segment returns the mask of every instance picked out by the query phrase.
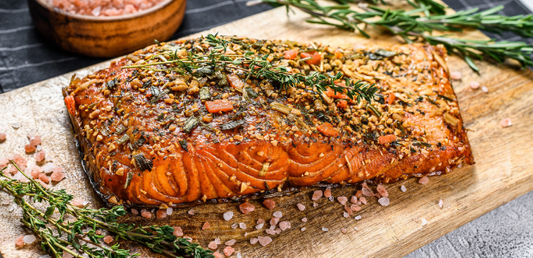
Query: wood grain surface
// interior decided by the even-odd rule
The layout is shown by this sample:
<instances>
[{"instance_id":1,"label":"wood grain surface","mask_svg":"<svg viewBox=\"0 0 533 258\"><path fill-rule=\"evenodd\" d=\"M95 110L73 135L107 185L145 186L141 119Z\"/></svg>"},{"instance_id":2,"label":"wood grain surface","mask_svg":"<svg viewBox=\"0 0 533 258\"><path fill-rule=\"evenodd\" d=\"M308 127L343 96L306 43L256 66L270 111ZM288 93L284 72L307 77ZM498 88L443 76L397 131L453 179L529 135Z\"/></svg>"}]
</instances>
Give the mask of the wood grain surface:
<instances>
[{"instance_id":1,"label":"wood grain surface","mask_svg":"<svg viewBox=\"0 0 533 258\"><path fill-rule=\"evenodd\" d=\"M235 250L246 257L397 257L405 255L497 207L533 189L533 159L531 143L533 139L533 71L480 62L481 75L474 74L460 58L453 56L448 58L449 70L462 72L463 79L453 83L476 160L476 165L463 167L443 176L431 177L429 184L421 185L413 179L386 185L392 203L387 207L380 206L375 197L357 213L362 219L343 218L343 208L337 201L332 202L322 198L314 209L310 200L311 190L289 196L274 198L277 208L268 211L259 201L251 201L257 208L252 214L244 215L239 212L237 203L197 206L194 215L187 214L187 210L177 210L165 220L148 220L136 217L126 219L147 224L168 224L182 227L185 234L205 246L218 237L223 242L236 238ZM90 201L92 206L99 207L103 204L96 197L80 167L80 159L75 145L67 112L62 101L61 88L69 82L72 73L64 75L0 95L0 132L8 133L8 140L0 145L0 158L16 153L23 153L27 133L35 133L43 136L43 147L48 153L48 160L66 168L68 178L54 187L66 188L68 192ZM398 44L398 40L375 31L373 40L364 39L356 34L302 22L306 16L300 13L287 17L284 9L276 9L210 30L221 34L273 39L287 39L304 42L315 41L335 46L374 45ZM18 221L22 212L12 203L0 206L0 252L5 258L26 257L37 257L42 254L37 245L15 250L14 243L16 236L28 233ZM282 211L284 220L291 222L292 228L272 237L274 241L265 247L249 244L249 238L266 235L267 224L261 231L254 229L257 219L271 220L273 211ZM352 196L356 187L345 187L332 190L334 196ZM74 72L82 76L107 66L108 62ZM135 245L124 245L148 257L158 257L153 253ZM489 89L488 93L472 89L468 86L471 81L477 81ZM512 118L513 126L504 129L498 124L505 117ZM479 31L468 31L463 36L471 38L486 38ZM232 210L236 216L230 221L223 221L222 213ZM233 223L246 223L246 229L231 229ZM211 229L200 230L205 221L210 221ZM0 193L0 204L6 199L11 200L6 193ZM302 212L296 208L297 203L305 204L306 210ZM408 190L404 193L398 189L404 184ZM17 130L12 127L15 122L22 126ZM347 234L341 234L341 228L347 228ZM443 200L444 206L439 208L439 200ZM300 220L305 217L309 220L305 223Z\"/></svg>"}]
</instances>

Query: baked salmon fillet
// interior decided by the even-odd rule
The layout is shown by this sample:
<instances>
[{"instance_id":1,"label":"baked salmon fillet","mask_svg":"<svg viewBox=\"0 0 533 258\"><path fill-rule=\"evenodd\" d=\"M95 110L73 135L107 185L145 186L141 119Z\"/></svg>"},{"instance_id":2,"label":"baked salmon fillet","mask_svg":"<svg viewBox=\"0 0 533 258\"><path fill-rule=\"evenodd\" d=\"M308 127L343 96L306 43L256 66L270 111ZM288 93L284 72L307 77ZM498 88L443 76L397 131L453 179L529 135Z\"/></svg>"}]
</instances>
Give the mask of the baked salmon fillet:
<instances>
[{"instance_id":1,"label":"baked salmon fillet","mask_svg":"<svg viewBox=\"0 0 533 258\"><path fill-rule=\"evenodd\" d=\"M74 77L63 92L83 160L84 167L96 191L109 203L134 206L174 207L239 199L320 184L352 184L368 180L375 182L388 183L414 176L437 175L474 161L455 95L450 83L444 47L416 44L370 49L350 49L327 46L316 43L303 44L290 41L260 40L210 35L202 38L155 44L112 63L110 67L81 78Z\"/></svg>"}]
</instances>

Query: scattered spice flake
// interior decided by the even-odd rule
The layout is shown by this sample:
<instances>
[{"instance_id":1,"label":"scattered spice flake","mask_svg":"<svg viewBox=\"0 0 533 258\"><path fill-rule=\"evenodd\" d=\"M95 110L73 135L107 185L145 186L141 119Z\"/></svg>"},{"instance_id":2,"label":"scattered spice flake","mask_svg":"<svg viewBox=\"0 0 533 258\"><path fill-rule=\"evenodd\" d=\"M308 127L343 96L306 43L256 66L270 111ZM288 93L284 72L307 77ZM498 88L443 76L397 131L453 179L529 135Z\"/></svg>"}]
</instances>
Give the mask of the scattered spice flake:
<instances>
[{"instance_id":1,"label":"scattered spice flake","mask_svg":"<svg viewBox=\"0 0 533 258\"><path fill-rule=\"evenodd\" d=\"M215 241L211 241L208 245L208 248L212 250L216 250L218 246L216 242Z\"/></svg>"},{"instance_id":2,"label":"scattered spice flake","mask_svg":"<svg viewBox=\"0 0 533 258\"><path fill-rule=\"evenodd\" d=\"M419 183L423 185L427 184L429 182L429 178L427 176L423 176L425 177L420 178L418 182Z\"/></svg>"},{"instance_id":3,"label":"scattered spice flake","mask_svg":"<svg viewBox=\"0 0 533 258\"><path fill-rule=\"evenodd\" d=\"M338 202L342 205L344 205L348 202L348 198L344 196L341 196L337 197Z\"/></svg>"},{"instance_id":4,"label":"scattered spice flake","mask_svg":"<svg viewBox=\"0 0 533 258\"><path fill-rule=\"evenodd\" d=\"M512 125L512 122L510 118L506 118L500 121L500 125L503 129L504 128L508 127Z\"/></svg>"},{"instance_id":5,"label":"scattered spice flake","mask_svg":"<svg viewBox=\"0 0 533 258\"><path fill-rule=\"evenodd\" d=\"M232 239L227 241L226 240L225 245L230 246L234 245L236 242L236 240L234 239Z\"/></svg>"},{"instance_id":6,"label":"scattered spice flake","mask_svg":"<svg viewBox=\"0 0 533 258\"><path fill-rule=\"evenodd\" d=\"M195 213L194 209L190 209L187 213L190 215L195 215Z\"/></svg>"},{"instance_id":7,"label":"scattered spice flake","mask_svg":"<svg viewBox=\"0 0 533 258\"><path fill-rule=\"evenodd\" d=\"M4 142L7 138L7 137L6 133L0 133L0 142Z\"/></svg>"},{"instance_id":8,"label":"scattered spice flake","mask_svg":"<svg viewBox=\"0 0 533 258\"><path fill-rule=\"evenodd\" d=\"M239 223L239 228L244 229L242 230L246 229L246 224L244 223Z\"/></svg>"},{"instance_id":9,"label":"scattered spice flake","mask_svg":"<svg viewBox=\"0 0 533 258\"><path fill-rule=\"evenodd\" d=\"M360 197L359 199L361 203L366 205L368 203L366 198L364 197Z\"/></svg>"},{"instance_id":10,"label":"scattered spice flake","mask_svg":"<svg viewBox=\"0 0 533 258\"><path fill-rule=\"evenodd\" d=\"M422 225L426 225L428 223L426 219L424 217L423 219L422 217L421 222Z\"/></svg>"},{"instance_id":11,"label":"scattered spice flake","mask_svg":"<svg viewBox=\"0 0 533 258\"><path fill-rule=\"evenodd\" d=\"M484 93L488 93L489 91L489 90L486 86L482 86L481 89Z\"/></svg>"},{"instance_id":12,"label":"scattered spice flake","mask_svg":"<svg viewBox=\"0 0 533 258\"><path fill-rule=\"evenodd\" d=\"M283 221L279 223L279 227L282 231L286 231L284 230L291 228L291 223L288 221Z\"/></svg>"},{"instance_id":13,"label":"scattered spice flake","mask_svg":"<svg viewBox=\"0 0 533 258\"><path fill-rule=\"evenodd\" d=\"M273 213L273 216L277 218L281 218L283 216L281 211L277 211Z\"/></svg>"},{"instance_id":14,"label":"scattered spice flake","mask_svg":"<svg viewBox=\"0 0 533 258\"><path fill-rule=\"evenodd\" d=\"M348 233L347 232L347 229L345 228L341 228L341 232L344 234Z\"/></svg>"},{"instance_id":15,"label":"scattered spice flake","mask_svg":"<svg viewBox=\"0 0 533 258\"><path fill-rule=\"evenodd\" d=\"M231 256L234 252L234 248L230 247L232 246L228 246L224 248L223 251L226 256Z\"/></svg>"},{"instance_id":16,"label":"scattered spice flake","mask_svg":"<svg viewBox=\"0 0 533 258\"><path fill-rule=\"evenodd\" d=\"M331 190L330 188L326 188L328 189L324 190L324 197L329 198L332 196Z\"/></svg>"},{"instance_id":17,"label":"scattered spice flake","mask_svg":"<svg viewBox=\"0 0 533 258\"><path fill-rule=\"evenodd\" d=\"M152 215L151 213L144 209L142 209L141 212L141 216L145 218L150 219Z\"/></svg>"},{"instance_id":18,"label":"scattered spice flake","mask_svg":"<svg viewBox=\"0 0 533 258\"><path fill-rule=\"evenodd\" d=\"M305 223L306 223L308 219L305 217L300 220Z\"/></svg>"},{"instance_id":19,"label":"scattered spice flake","mask_svg":"<svg viewBox=\"0 0 533 258\"><path fill-rule=\"evenodd\" d=\"M380 184L381 185L378 185L376 189L382 197L387 197L389 196L388 192L384 186Z\"/></svg>"},{"instance_id":20,"label":"scattered spice flake","mask_svg":"<svg viewBox=\"0 0 533 258\"><path fill-rule=\"evenodd\" d=\"M258 238L251 238L250 240L250 244L254 245L258 242Z\"/></svg>"},{"instance_id":21,"label":"scattered spice flake","mask_svg":"<svg viewBox=\"0 0 533 258\"><path fill-rule=\"evenodd\" d=\"M105 236L103 239L104 242L109 245L111 243L114 241L113 237L109 236Z\"/></svg>"},{"instance_id":22,"label":"scattered spice flake","mask_svg":"<svg viewBox=\"0 0 533 258\"><path fill-rule=\"evenodd\" d=\"M174 229L173 235L177 237L182 237L184 234L181 228L182 227L174 227L176 226L173 227Z\"/></svg>"},{"instance_id":23,"label":"scattered spice flake","mask_svg":"<svg viewBox=\"0 0 533 258\"><path fill-rule=\"evenodd\" d=\"M356 196L355 195L351 197L350 202L354 204L356 204L358 201Z\"/></svg>"},{"instance_id":24,"label":"scattered spice flake","mask_svg":"<svg viewBox=\"0 0 533 258\"><path fill-rule=\"evenodd\" d=\"M272 239L268 236L259 236L258 239L259 242L263 247L271 243L272 241Z\"/></svg>"},{"instance_id":25,"label":"scattered spice flake","mask_svg":"<svg viewBox=\"0 0 533 258\"><path fill-rule=\"evenodd\" d=\"M326 232L330 230L329 229L324 227L322 227L322 231Z\"/></svg>"},{"instance_id":26,"label":"scattered spice flake","mask_svg":"<svg viewBox=\"0 0 533 258\"><path fill-rule=\"evenodd\" d=\"M314 192L312 198L313 201L316 201L320 199L323 195L323 194L322 190L317 190L315 191Z\"/></svg>"},{"instance_id":27,"label":"scattered spice flake","mask_svg":"<svg viewBox=\"0 0 533 258\"><path fill-rule=\"evenodd\" d=\"M233 212L231 211L227 211L229 212L225 212L223 215L224 220L227 221L231 220L233 217ZM192 215L194 215L194 211L192 210L191 209L188 213ZM192 214L189 212L193 211Z\"/></svg>"},{"instance_id":28,"label":"scattered spice flake","mask_svg":"<svg viewBox=\"0 0 533 258\"><path fill-rule=\"evenodd\" d=\"M469 85L473 90L474 88L474 90L479 88L480 87L480 83L476 81L472 81L472 83L471 81Z\"/></svg>"},{"instance_id":29,"label":"scattered spice flake","mask_svg":"<svg viewBox=\"0 0 533 258\"><path fill-rule=\"evenodd\" d=\"M402 192L406 192L407 190L408 189L404 186L406 185L401 185L400 189Z\"/></svg>"},{"instance_id":30,"label":"scattered spice flake","mask_svg":"<svg viewBox=\"0 0 533 258\"><path fill-rule=\"evenodd\" d=\"M389 198L385 197L380 197L382 198L378 199L379 204L382 206L387 206L391 203L390 202Z\"/></svg>"},{"instance_id":31,"label":"scattered spice flake","mask_svg":"<svg viewBox=\"0 0 533 258\"><path fill-rule=\"evenodd\" d=\"M15 241L15 246L18 250L19 249L24 247L24 240L23 242L24 235L20 235L22 236L17 237Z\"/></svg>"},{"instance_id":32,"label":"scattered spice flake","mask_svg":"<svg viewBox=\"0 0 533 258\"><path fill-rule=\"evenodd\" d=\"M254 211L255 210L255 206L252 204L248 202L246 202L239 205L239 207L240 211L244 214L248 214Z\"/></svg>"},{"instance_id":33,"label":"scattered spice flake","mask_svg":"<svg viewBox=\"0 0 533 258\"><path fill-rule=\"evenodd\" d=\"M297 205L298 210L303 211L305 210L305 206L303 204L299 203Z\"/></svg>"},{"instance_id":34,"label":"scattered spice flake","mask_svg":"<svg viewBox=\"0 0 533 258\"><path fill-rule=\"evenodd\" d=\"M451 72L450 74L450 78L453 80L461 80L462 76L462 73L460 72L454 71L456 72Z\"/></svg>"},{"instance_id":35,"label":"scattered spice flake","mask_svg":"<svg viewBox=\"0 0 533 258\"><path fill-rule=\"evenodd\" d=\"M202 229L202 230L206 230L210 228L210 225L208 221L207 221L203 224Z\"/></svg>"},{"instance_id":36,"label":"scattered spice flake","mask_svg":"<svg viewBox=\"0 0 533 258\"><path fill-rule=\"evenodd\" d=\"M438 204L440 208L443 208L443 200L439 200L439 203Z\"/></svg>"},{"instance_id":37,"label":"scattered spice flake","mask_svg":"<svg viewBox=\"0 0 533 258\"><path fill-rule=\"evenodd\" d=\"M271 210L275 208L276 205L274 201L270 199L266 199L263 201L263 205L267 208Z\"/></svg>"},{"instance_id":38,"label":"scattered spice flake","mask_svg":"<svg viewBox=\"0 0 533 258\"><path fill-rule=\"evenodd\" d=\"M374 194L372 190L365 184L367 183L364 183L362 187L362 193L364 196L368 196L369 197L374 196Z\"/></svg>"},{"instance_id":39,"label":"scattered spice flake","mask_svg":"<svg viewBox=\"0 0 533 258\"><path fill-rule=\"evenodd\" d=\"M270 225L272 226L276 226L278 223L280 219L281 218L274 217L276 218L272 218L270 221Z\"/></svg>"}]
</instances>

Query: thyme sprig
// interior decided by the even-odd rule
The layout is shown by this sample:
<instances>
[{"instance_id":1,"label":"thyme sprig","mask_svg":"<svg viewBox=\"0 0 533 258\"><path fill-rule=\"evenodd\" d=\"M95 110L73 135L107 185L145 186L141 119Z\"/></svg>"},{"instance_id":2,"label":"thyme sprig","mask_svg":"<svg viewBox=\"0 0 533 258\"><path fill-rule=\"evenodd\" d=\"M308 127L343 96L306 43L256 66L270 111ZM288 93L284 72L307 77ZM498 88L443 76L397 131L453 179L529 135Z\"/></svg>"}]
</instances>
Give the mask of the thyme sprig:
<instances>
[{"instance_id":1,"label":"thyme sprig","mask_svg":"<svg viewBox=\"0 0 533 258\"><path fill-rule=\"evenodd\" d=\"M42 249L57 258L61 258L64 252L68 253L77 258L85 257L98 258L110 257L115 258L135 257L139 255L120 248L119 244L108 246L102 243L103 235L97 233L101 231L106 231L115 234L116 238L134 242L145 246L155 252L164 254L170 257L192 257L196 258L213 257L212 251L204 249L197 244L188 242L187 239L177 237L173 235L174 228L168 225L162 226L144 226L132 224L118 223L119 217L125 215L126 211L123 206L115 206L111 208L92 209L85 207L81 208L71 205L73 197L64 190L54 190L45 188L39 183L27 175L12 161L13 166L30 182L21 182L10 178L4 174L4 169L0 170L0 188L14 197L15 203L23 209L22 223L40 238ZM38 209L34 203L44 203L48 204L47 209ZM75 219L67 219L70 215Z\"/></svg>"},{"instance_id":2,"label":"thyme sprig","mask_svg":"<svg viewBox=\"0 0 533 258\"><path fill-rule=\"evenodd\" d=\"M340 72L334 75L314 71L307 74L300 72L291 72L289 68L281 65L274 65L272 59L269 59L270 54L265 54L261 55L245 44L236 39L228 40L217 35L210 34L203 38L204 42L210 45L210 49L206 52L202 50L193 51L189 51L187 58L180 58L177 54L177 50L166 51L158 56L162 56L165 61L157 62L151 62L143 64L124 66L123 69L136 68L157 71L176 71L181 73L186 72L193 74L204 73L212 73L215 69L219 71L234 69L238 70L246 75L244 81L250 78L263 79L267 79L278 83L282 89L286 89L290 87L295 87L301 83L312 86L319 94L330 88L337 92L344 91L349 98L359 101L363 99L371 102L375 93L378 89L374 86L361 81L355 81L343 76ZM242 55L232 54L226 54L229 44L240 44L249 50ZM339 83L340 80L344 80L344 84ZM300 62L305 61L305 59L300 59ZM247 94L244 90L243 94Z\"/></svg>"},{"instance_id":3,"label":"thyme sprig","mask_svg":"<svg viewBox=\"0 0 533 258\"><path fill-rule=\"evenodd\" d=\"M494 14L504 8L499 6L480 12L476 8L451 14L443 14L439 11L435 11L437 3L431 0L417 1L417 4L410 2L417 8L413 10L399 10L385 9L370 5L363 11L352 10L349 5L340 0L339 5L322 5L314 0L263 0L261 2L286 7L288 11L292 8L298 9L312 16L307 22L312 23L333 26L344 30L357 31L365 37L371 37L365 31L365 25L382 28L393 34L401 37L405 42L409 43L419 40L424 40L431 44L444 44L449 52L459 53L473 70L480 71L471 59L482 59L484 55L491 57L501 63L507 58L517 60L524 67L533 65L531 55L533 48L522 42L495 42L490 40L478 41L456 39L448 35L435 36L431 34L436 31L447 32L459 32L466 28L480 29L500 33L506 31L510 31L518 35L526 37L533 37L533 15L506 16ZM434 10L430 13L426 11Z\"/></svg>"}]
</instances>

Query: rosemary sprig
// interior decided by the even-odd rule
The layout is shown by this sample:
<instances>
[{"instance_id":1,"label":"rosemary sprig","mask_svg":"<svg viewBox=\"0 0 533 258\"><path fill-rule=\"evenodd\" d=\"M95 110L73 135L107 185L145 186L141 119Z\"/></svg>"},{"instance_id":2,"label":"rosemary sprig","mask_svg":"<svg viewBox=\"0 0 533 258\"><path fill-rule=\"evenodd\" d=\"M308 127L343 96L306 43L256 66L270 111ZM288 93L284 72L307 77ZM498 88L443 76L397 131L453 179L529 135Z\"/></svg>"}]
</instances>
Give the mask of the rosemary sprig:
<instances>
[{"instance_id":1,"label":"rosemary sprig","mask_svg":"<svg viewBox=\"0 0 533 258\"><path fill-rule=\"evenodd\" d=\"M475 28L500 33L506 31L510 31L525 37L533 37L533 15L521 15L509 17L495 14L504 7L499 6L480 12L476 8L447 15L443 14L429 15L426 11L435 9L435 2L431 0L418 1L414 6L420 7L411 11L384 9L374 6L368 6L364 12L352 10L348 4L333 5L327 6L318 4L315 0L261 0L265 3L284 6L288 9L296 8L312 16L307 22L332 26L345 30L356 31L366 37L370 37L364 30L363 24L382 28L395 35L399 35L408 43L421 39L431 44L444 44L449 51L461 54L472 69L478 71L471 59L482 59L483 55L489 56L501 63L507 58L517 60L524 67L533 65L531 54L532 50L530 46L520 42L512 43L507 42L477 41L454 39L448 35L434 36L430 34L435 31L450 32L460 32L464 28ZM426 16L420 15L426 12Z\"/></svg>"},{"instance_id":2,"label":"rosemary sprig","mask_svg":"<svg viewBox=\"0 0 533 258\"><path fill-rule=\"evenodd\" d=\"M201 51L190 50L187 58L179 58L176 51L170 53L163 53L170 57L162 57L167 61L145 63L145 64L125 66L122 69L135 68L157 71L172 71L193 73L210 73L214 69L219 72L225 69L233 69L238 70L246 75L245 81L250 78L263 79L268 79L279 84L283 90L291 87L295 87L301 83L312 86L319 94L330 88L337 92L344 91L349 98L359 101L363 99L371 102L377 89L374 85L370 85L361 81L354 81L349 78L343 78L343 73L339 73L332 75L326 73L314 72L307 74L299 72L295 73L291 73L288 68L280 65L274 65L269 59L269 54L262 55L250 48L244 55L229 54L225 54L230 44L242 44L237 39L228 40L209 33L203 40L212 47L205 53ZM340 84L338 80L344 80L344 85ZM245 90L242 95L246 95Z\"/></svg>"},{"instance_id":3,"label":"rosemary sprig","mask_svg":"<svg viewBox=\"0 0 533 258\"><path fill-rule=\"evenodd\" d=\"M120 249L119 244L108 246L102 243L104 236L96 233L101 230L115 234L117 239L122 239L135 242L148 247L155 252L165 254L170 257L192 257L196 258L213 257L212 251L201 248L198 244L189 242L183 238L178 238L172 234L174 230L171 226L143 226L132 224L118 223L118 218L126 214L126 210L121 206L116 206L110 209L103 208L99 209L80 208L70 204L73 197L63 189L59 190L46 189L36 181L29 177L12 161L12 163L29 182L21 182L10 178L4 174L4 169L0 170L0 188L14 197L14 201L23 209L22 223L40 238L42 249L57 258L61 258L64 252L69 253L73 256L79 258L83 257L100 258L108 257L115 258L135 257L140 254L131 254L129 250ZM33 203L40 203L43 202L48 203L48 207L44 211L36 207ZM66 219L67 215L74 217L74 221Z\"/></svg>"}]
</instances>

